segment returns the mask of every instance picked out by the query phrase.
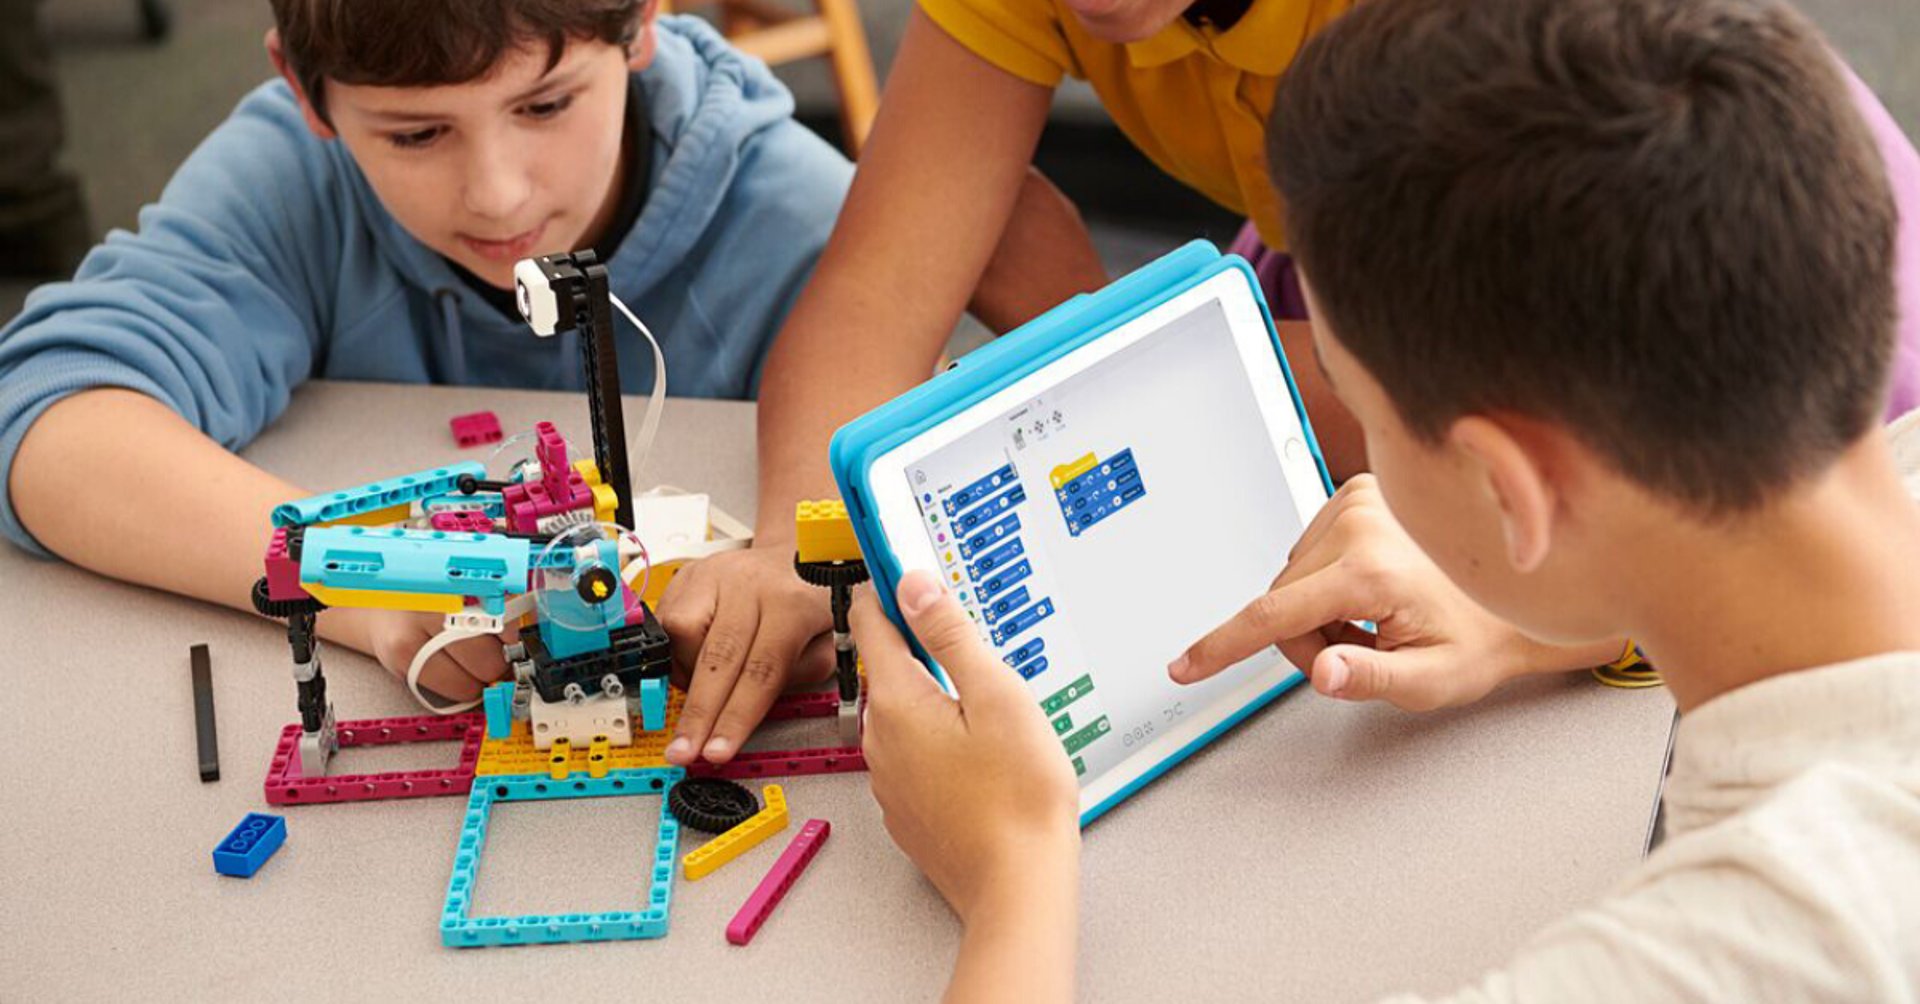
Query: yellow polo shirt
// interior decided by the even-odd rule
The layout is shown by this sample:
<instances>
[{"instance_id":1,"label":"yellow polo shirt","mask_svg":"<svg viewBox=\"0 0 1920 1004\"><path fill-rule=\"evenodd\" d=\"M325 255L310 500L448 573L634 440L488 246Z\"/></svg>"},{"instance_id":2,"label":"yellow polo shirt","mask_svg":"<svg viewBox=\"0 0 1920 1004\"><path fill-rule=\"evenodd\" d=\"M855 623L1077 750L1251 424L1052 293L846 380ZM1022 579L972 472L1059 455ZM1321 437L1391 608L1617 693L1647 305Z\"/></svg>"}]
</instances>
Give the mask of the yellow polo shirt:
<instances>
[{"instance_id":1,"label":"yellow polo shirt","mask_svg":"<svg viewBox=\"0 0 1920 1004\"><path fill-rule=\"evenodd\" d=\"M1181 18L1146 40L1120 45L1093 39L1059 0L919 0L921 9L949 35L976 54L1010 74L1048 88L1069 75L1089 82L1124 135L1162 170L1229 209L1250 217L1269 246L1286 247L1280 209L1266 171L1265 130L1277 78L1310 35L1352 6L1354 0L1257 0L1228 32L1196 28Z\"/></svg>"}]
</instances>

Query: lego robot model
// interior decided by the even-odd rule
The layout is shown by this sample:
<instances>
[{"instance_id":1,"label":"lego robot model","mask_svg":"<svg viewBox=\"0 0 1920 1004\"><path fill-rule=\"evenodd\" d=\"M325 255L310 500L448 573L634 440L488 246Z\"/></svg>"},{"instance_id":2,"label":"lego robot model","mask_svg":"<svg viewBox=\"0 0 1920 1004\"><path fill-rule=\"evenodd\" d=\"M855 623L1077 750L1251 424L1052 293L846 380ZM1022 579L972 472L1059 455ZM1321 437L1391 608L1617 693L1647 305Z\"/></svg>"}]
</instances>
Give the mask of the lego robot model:
<instances>
[{"instance_id":1,"label":"lego robot model","mask_svg":"<svg viewBox=\"0 0 1920 1004\"><path fill-rule=\"evenodd\" d=\"M443 613L446 626L412 661L408 685L431 710L448 715L482 703L434 704L417 689L420 670L436 651L457 640L502 632L508 624L532 619L506 651L513 676L484 695L490 734L505 735L514 719L529 721L537 749L563 739L583 745L603 736L616 746L631 744L637 717L642 732L664 729L671 642L642 598L650 568L646 548L632 532L633 509L606 270L589 251L524 260L514 270L520 311L539 336L579 330L593 438L594 459L569 462L568 445L549 422L537 426L534 456L515 465L507 481L488 481L484 466L471 460L288 503L273 512L274 531L252 599L260 613L286 620L302 729L299 750L301 774L322 777L338 743L315 624L328 606ZM655 424L665 381L659 366L647 426Z\"/></svg>"}]
</instances>

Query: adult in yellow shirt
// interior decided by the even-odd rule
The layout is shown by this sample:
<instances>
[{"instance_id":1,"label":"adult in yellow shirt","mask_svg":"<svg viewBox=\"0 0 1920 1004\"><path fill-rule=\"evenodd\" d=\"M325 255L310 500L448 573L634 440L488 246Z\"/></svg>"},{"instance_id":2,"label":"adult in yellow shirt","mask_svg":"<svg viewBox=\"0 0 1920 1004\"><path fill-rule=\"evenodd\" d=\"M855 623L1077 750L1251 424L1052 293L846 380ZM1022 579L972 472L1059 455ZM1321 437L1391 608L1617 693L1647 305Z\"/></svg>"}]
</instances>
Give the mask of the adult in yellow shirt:
<instances>
[{"instance_id":1,"label":"adult in yellow shirt","mask_svg":"<svg viewBox=\"0 0 1920 1004\"><path fill-rule=\"evenodd\" d=\"M797 594L791 563L792 514L797 499L837 495L825 459L831 433L846 421L921 382L934 366L958 317L971 306L989 327L1004 331L1073 294L1102 286L1108 280L1076 211L1030 167L1056 85L1067 75L1088 79L1126 135L1164 170L1223 205L1250 216L1259 232L1241 250L1257 260L1261 240L1284 247L1279 208L1265 177L1265 123L1278 76L1307 37L1351 6L1347 0L919 0L891 72L881 107L837 228L765 364L759 411L760 481L756 548L710 558L683 571L663 601L660 616L705 683L685 707L669 760L730 759L780 687L803 641L824 627L825 605ZM1359 434L1310 365L1295 368L1318 435L1337 476L1359 468ZM1299 297L1281 260L1261 263L1289 355L1303 359L1309 345ZM1000 275L1001 262L1022 262L1019 275ZM974 302L975 291L996 290L994 304ZM1002 245L1021 253L995 256Z\"/></svg>"}]
</instances>

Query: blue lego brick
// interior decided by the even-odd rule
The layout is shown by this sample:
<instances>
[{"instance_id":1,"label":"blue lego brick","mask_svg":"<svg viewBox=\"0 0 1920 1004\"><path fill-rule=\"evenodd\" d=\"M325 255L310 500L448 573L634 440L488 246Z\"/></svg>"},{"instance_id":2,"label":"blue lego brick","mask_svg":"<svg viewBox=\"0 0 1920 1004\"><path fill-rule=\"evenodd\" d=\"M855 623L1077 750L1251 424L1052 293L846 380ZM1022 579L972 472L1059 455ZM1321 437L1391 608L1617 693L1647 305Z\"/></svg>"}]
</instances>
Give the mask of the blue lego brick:
<instances>
[{"instance_id":1,"label":"blue lego brick","mask_svg":"<svg viewBox=\"0 0 1920 1004\"><path fill-rule=\"evenodd\" d=\"M483 693L485 717L488 738L505 739L511 735L512 711L515 683L510 680L490 685Z\"/></svg>"},{"instance_id":2,"label":"blue lego brick","mask_svg":"<svg viewBox=\"0 0 1920 1004\"><path fill-rule=\"evenodd\" d=\"M976 502L986 497L1004 485L1015 480L1015 471L1010 463L955 492L943 499L943 505L948 516L952 516Z\"/></svg>"},{"instance_id":3,"label":"blue lego brick","mask_svg":"<svg viewBox=\"0 0 1920 1004\"><path fill-rule=\"evenodd\" d=\"M1006 518L988 526L960 542L961 553L964 558L971 559L977 554L992 546L1008 536L1020 530L1021 526L1018 514L1012 514Z\"/></svg>"},{"instance_id":4,"label":"blue lego brick","mask_svg":"<svg viewBox=\"0 0 1920 1004\"><path fill-rule=\"evenodd\" d=\"M977 561L968 566L968 575L977 582L990 573L1025 554L1023 540L1017 537L984 555Z\"/></svg>"},{"instance_id":5,"label":"blue lego brick","mask_svg":"<svg viewBox=\"0 0 1920 1004\"><path fill-rule=\"evenodd\" d=\"M974 531L1000 515L1011 512L1014 507L1025 501L1026 495L1024 487L1016 483L1014 486L955 517L951 525L957 533L966 534Z\"/></svg>"},{"instance_id":6,"label":"blue lego brick","mask_svg":"<svg viewBox=\"0 0 1920 1004\"><path fill-rule=\"evenodd\" d=\"M1144 497L1146 491L1130 449L1124 450L1064 485L1055 493L1070 535L1077 536L1123 508Z\"/></svg>"},{"instance_id":7,"label":"blue lego brick","mask_svg":"<svg viewBox=\"0 0 1920 1004\"><path fill-rule=\"evenodd\" d=\"M640 681L640 691L642 711L642 730L650 732L664 729L668 694L668 685L666 680L661 678L648 678Z\"/></svg>"},{"instance_id":8,"label":"blue lego brick","mask_svg":"<svg viewBox=\"0 0 1920 1004\"><path fill-rule=\"evenodd\" d=\"M994 625L1009 614L1026 606L1031 598L1027 587L1021 586L1011 593L984 605L982 612L983 617L989 626Z\"/></svg>"},{"instance_id":9,"label":"blue lego brick","mask_svg":"<svg viewBox=\"0 0 1920 1004\"><path fill-rule=\"evenodd\" d=\"M1017 666L1016 670L1024 680L1030 680L1046 671L1049 665L1048 657L1042 656L1024 664Z\"/></svg>"},{"instance_id":10,"label":"blue lego brick","mask_svg":"<svg viewBox=\"0 0 1920 1004\"><path fill-rule=\"evenodd\" d=\"M485 466L477 461L463 461L457 463L283 504L272 511L272 524L277 528L303 526L342 519L368 512L448 494L456 490L461 475L482 479L487 478Z\"/></svg>"},{"instance_id":11,"label":"blue lego brick","mask_svg":"<svg viewBox=\"0 0 1920 1004\"><path fill-rule=\"evenodd\" d=\"M1031 659L1042 652L1045 646L1044 638L1035 638L1026 642L1012 652L1003 657L1005 662L1010 666L1016 666Z\"/></svg>"},{"instance_id":12,"label":"blue lego brick","mask_svg":"<svg viewBox=\"0 0 1920 1004\"><path fill-rule=\"evenodd\" d=\"M1000 646L1051 615L1055 611L1051 598L1044 598L1014 614L1002 623L992 629L991 635L994 645Z\"/></svg>"},{"instance_id":13,"label":"blue lego brick","mask_svg":"<svg viewBox=\"0 0 1920 1004\"><path fill-rule=\"evenodd\" d=\"M285 841L286 827L284 817L260 813L249 813L211 853L216 872L225 875L247 878L255 874Z\"/></svg>"},{"instance_id":14,"label":"blue lego brick","mask_svg":"<svg viewBox=\"0 0 1920 1004\"><path fill-rule=\"evenodd\" d=\"M992 574L978 580L978 593L983 600L990 599L1026 579L1032 573L1029 561L1023 559Z\"/></svg>"},{"instance_id":15,"label":"blue lego brick","mask_svg":"<svg viewBox=\"0 0 1920 1004\"><path fill-rule=\"evenodd\" d=\"M442 940L447 947L479 947L663 938L668 932L675 861L678 852L680 823L667 810L666 790L685 775L683 769L616 769L600 779L574 777L557 782L544 775L496 776L474 785L464 820L440 925ZM468 917L492 805L497 802L652 794L661 800L656 843L652 855L644 909L593 913L543 914L482 918Z\"/></svg>"},{"instance_id":16,"label":"blue lego brick","mask_svg":"<svg viewBox=\"0 0 1920 1004\"><path fill-rule=\"evenodd\" d=\"M301 581L332 588L474 596L492 613L499 613L505 594L525 591L532 554L526 541L501 535L354 526L329 526L306 531L300 570Z\"/></svg>"}]
</instances>

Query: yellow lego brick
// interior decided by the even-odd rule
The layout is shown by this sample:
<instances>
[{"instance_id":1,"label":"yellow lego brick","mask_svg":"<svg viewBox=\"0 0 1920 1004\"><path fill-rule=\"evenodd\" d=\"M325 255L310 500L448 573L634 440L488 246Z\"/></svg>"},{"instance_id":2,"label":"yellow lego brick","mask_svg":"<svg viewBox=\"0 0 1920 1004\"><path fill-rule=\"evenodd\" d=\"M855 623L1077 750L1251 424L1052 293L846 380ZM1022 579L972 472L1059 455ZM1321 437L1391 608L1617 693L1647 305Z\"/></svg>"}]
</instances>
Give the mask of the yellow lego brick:
<instances>
[{"instance_id":1,"label":"yellow lego brick","mask_svg":"<svg viewBox=\"0 0 1920 1004\"><path fill-rule=\"evenodd\" d=\"M554 780L563 780L570 774L571 745L568 739L561 738L555 740L550 750L548 759L550 776Z\"/></svg>"},{"instance_id":2,"label":"yellow lego brick","mask_svg":"<svg viewBox=\"0 0 1920 1004\"><path fill-rule=\"evenodd\" d=\"M618 494L612 487L604 484L594 484L589 488L593 501L594 517L597 522L606 523L614 522L618 501Z\"/></svg>"},{"instance_id":3,"label":"yellow lego brick","mask_svg":"<svg viewBox=\"0 0 1920 1004\"><path fill-rule=\"evenodd\" d=\"M1050 482L1056 491L1064 487L1068 482L1094 468L1099 461L1094 453L1089 453L1074 461L1055 467L1050 474Z\"/></svg>"},{"instance_id":4,"label":"yellow lego brick","mask_svg":"<svg viewBox=\"0 0 1920 1004\"><path fill-rule=\"evenodd\" d=\"M592 458L582 458L575 460L571 466L589 486L603 484L602 479L595 462Z\"/></svg>"},{"instance_id":5,"label":"yellow lego brick","mask_svg":"<svg viewBox=\"0 0 1920 1004\"><path fill-rule=\"evenodd\" d=\"M447 613L460 613L465 607L461 596L327 587L316 583L301 582L301 588L330 607Z\"/></svg>"},{"instance_id":6,"label":"yellow lego brick","mask_svg":"<svg viewBox=\"0 0 1920 1004\"><path fill-rule=\"evenodd\" d=\"M783 790L778 784L771 784L764 787L765 807L742 824L718 836L683 858L683 875L689 881L700 879L740 856L775 833L787 827L789 816Z\"/></svg>"},{"instance_id":7,"label":"yellow lego brick","mask_svg":"<svg viewBox=\"0 0 1920 1004\"><path fill-rule=\"evenodd\" d=\"M370 526L377 527L406 521L411 515L411 504L401 504L320 523L312 524L317 527L349 525Z\"/></svg>"},{"instance_id":8,"label":"yellow lego brick","mask_svg":"<svg viewBox=\"0 0 1920 1004\"><path fill-rule=\"evenodd\" d=\"M588 753L588 763L587 767L590 778L604 778L608 772L607 763L610 745L608 737L604 735L595 736Z\"/></svg>"},{"instance_id":9,"label":"yellow lego brick","mask_svg":"<svg viewBox=\"0 0 1920 1004\"><path fill-rule=\"evenodd\" d=\"M555 767L551 753L559 749L542 752L535 748L529 723L515 720L508 737L503 739L484 738L475 771L478 776L549 774ZM630 746L607 748L604 764L607 770L668 767L664 753L684 703L684 694L675 688L669 694L665 728L654 732L635 732ZM568 773L584 771L592 775L592 749L571 748L570 743L565 764Z\"/></svg>"},{"instance_id":10,"label":"yellow lego brick","mask_svg":"<svg viewBox=\"0 0 1920 1004\"><path fill-rule=\"evenodd\" d=\"M804 562L858 560L862 557L845 504L838 500L801 501L796 508L796 543L799 559Z\"/></svg>"}]
</instances>

